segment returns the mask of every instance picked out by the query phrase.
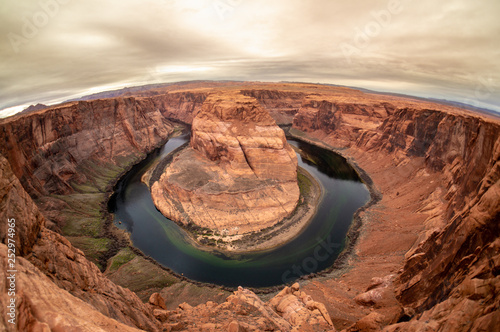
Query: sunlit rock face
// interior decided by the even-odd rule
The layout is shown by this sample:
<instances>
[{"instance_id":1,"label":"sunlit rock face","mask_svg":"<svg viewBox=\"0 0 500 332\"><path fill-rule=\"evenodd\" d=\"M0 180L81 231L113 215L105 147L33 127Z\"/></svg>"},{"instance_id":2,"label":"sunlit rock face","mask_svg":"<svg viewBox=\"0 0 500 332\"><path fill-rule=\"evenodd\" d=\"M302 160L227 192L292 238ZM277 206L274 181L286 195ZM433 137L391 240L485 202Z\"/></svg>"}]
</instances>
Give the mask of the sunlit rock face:
<instances>
[{"instance_id":1,"label":"sunlit rock face","mask_svg":"<svg viewBox=\"0 0 500 332\"><path fill-rule=\"evenodd\" d=\"M193 121L190 146L175 157L159 179L152 187L152 197L157 207L165 216L184 224L193 223L198 226L205 227L230 235L252 232L272 226L294 211L299 198L299 190L297 182L297 156L288 144L283 130L279 128L266 110L262 108L254 98L244 96L235 92L224 92L209 96Z\"/></svg>"},{"instance_id":2,"label":"sunlit rock face","mask_svg":"<svg viewBox=\"0 0 500 332\"><path fill-rule=\"evenodd\" d=\"M308 135L304 138L343 148L342 153L367 173L382 196L380 201L362 212L362 235L355 244L356 255L336 277L316 279L300 287L288 287L266 303L247 290L240 289L223 302L216 299L192 308L184 304L171 311L144 303L134 293L113 283L63 236L47 229L45 225L64 220L59 195L74 194L73 184L102 181L102 174L87 165L97 165L107 172L118 166L122 169L164 142L173 130L171 119L191 124L196 115L221 120L216 126L208 120L193 124L195 148L185 150L193 159L178 155L162 180L172 180L172 187L156 187L184 195L176 202L164 203L173 213L188 216L188 207L216 199L208 193L218 187L227 189L219 198L219 210L239 204L245 218L260 216L278 196L265 192L267 181L283 188L294 183L257 177L266 172L265 158L242 160L250 155L250 143L245 141L238 147L226 129L239 124L215 115L202 115L210 109L221 110L231 100L244 109L259 108L251 98L213 94L224 88L198 82L172 90L145 91L138 95L67 103L0 120L0 169L0 262L7 267L7 220L15 219L16 275L18 326L11 326L4 314L0 320L0 330L13 331L50 330L69 330L77 326L87 330L160 330L201 329L294 330L315 331L331 330L330 317L337 330L432 331L495 331L499 325L500 213L500 121L497 116L471 112L440 104L388 95L370 94L348 88L297 84L242 83L242 94L256 98L279 123L287 123ZM239 127L270 133L269 118L263 118L252 125L240 119ZM219 216L213 223L221 223L221 211L199 208L200 218ZM241 183L261 183L243 196L232 185ZM272 163L280 168L279 175L287 174L287 162L275 156ZM178 303L193 299L183 291L170 297ZM0 296L1 305L7 308L9 296ZM183 159L191 168L173 167ZM183 186L174 181L183 175L187 180ZM282 151L268 149L277 155L290 149L285 145ZM176 294L169 286L162 294ZM201 169L206 178L193 176ZM251 208L251 196L256 202L257 208ZM267 135L248 135L255 140ZM283 189L280 195L293 193Z\"/></svg>"}]
</instances>

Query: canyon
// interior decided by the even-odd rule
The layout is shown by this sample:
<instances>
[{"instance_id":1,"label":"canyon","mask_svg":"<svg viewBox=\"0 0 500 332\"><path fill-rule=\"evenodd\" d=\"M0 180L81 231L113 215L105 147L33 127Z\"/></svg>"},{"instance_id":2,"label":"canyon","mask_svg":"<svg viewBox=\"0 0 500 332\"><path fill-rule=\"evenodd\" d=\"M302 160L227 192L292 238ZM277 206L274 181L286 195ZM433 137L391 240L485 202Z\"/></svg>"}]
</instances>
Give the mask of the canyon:
<instances>
[{"instance_id":1,"label":"canyon","mask_svg":"<svg viewBox=\"0 0 500 332\"><path fill-rule=\"evenodd\" d=\"M414 98L365 92L350 88L298 83L214 82L193 82L115 96L111 98L69 102L0 120L1 152L0 163L0 230L2 266L7 264L7 219L16 219L17 326L12 326L3 314L0 323L5 330L42 331L73 329L83 331L184 330L199 331L224 330L341 331L490 331L499 325L500 215L500 119L495 116ZM220 94L246 96L259 107L265 108L278 124L291 126L290 135L340 153L353 164L372 191L372 201L360 211L357 235L350 239L351 249L329 273L305 278L292 286L258 295L258 290L238 289L231 292L211 286L191 284L170 273L131 248L126 234L112 225L106 203L118 178L177 131L179 122L195 127L206 101ZM193 135L196 147L211 155L202 135ZM7 307L6 278L2 276L2 307Z\"/></svg>"}]
</instances>

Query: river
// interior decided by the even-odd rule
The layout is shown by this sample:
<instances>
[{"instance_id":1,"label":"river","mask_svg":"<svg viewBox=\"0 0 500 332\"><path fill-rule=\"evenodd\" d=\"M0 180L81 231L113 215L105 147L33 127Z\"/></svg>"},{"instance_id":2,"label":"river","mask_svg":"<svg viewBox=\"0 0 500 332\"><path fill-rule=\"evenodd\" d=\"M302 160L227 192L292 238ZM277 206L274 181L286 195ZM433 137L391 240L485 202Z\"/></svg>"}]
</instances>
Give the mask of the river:
<instances>
[{"instance_id":1,"label":"river","mask_svg":"<svg viewBox=\"0 0 500 332\"><path fill-rule=\"evenodd\" d=\"M346 236L355 212L369 200L369 192L350 165L340 156L332 152L297 140L289 139L289 143L302 151L298 154L299 166L303 167L321 183L325 191L316 215L303 232L291 241L279 247L266 251L237 255L230 255L202 250L190 244L185 231L158 211L153 203L147 186L141 182L141 177L158 158L163 158L172 151L189 141L189 134L169 140L164 146L135 167L122 178L117 185L115 193L109 202L110 210L115 216L115 224L121 228L125 228L130 232L133 245L147 255L179 274L193 280L232 287L240 286L249 287L268 287L290 282L304 275L321 271L331 266L344 247Z\"/></svg>"}]
</instances>

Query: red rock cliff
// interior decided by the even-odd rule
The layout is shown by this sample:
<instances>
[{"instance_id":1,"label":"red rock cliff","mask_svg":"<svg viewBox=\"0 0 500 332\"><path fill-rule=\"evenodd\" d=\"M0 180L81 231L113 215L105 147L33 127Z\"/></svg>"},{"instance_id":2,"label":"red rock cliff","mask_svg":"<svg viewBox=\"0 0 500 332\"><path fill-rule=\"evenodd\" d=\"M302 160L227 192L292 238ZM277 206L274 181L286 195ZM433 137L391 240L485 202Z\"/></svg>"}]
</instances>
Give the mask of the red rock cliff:
<instances>
[{"instance_id":1,"label":"red rock cliff","mask_svg":"<svg viewBox=\"0 0 500 332\"><path fill-rule=\"evenodd\" d=\"M294 120L294 127L334 145L348 147L345 153L356 158L378 178L381 168L391 172L391 177L382 176L393 184L423 185L429 186L428 197L421 196L407 216L422 214L427 214L412 248L407 252L401 275L395 280L397 297L403 306L413 308L403 316L412 321L386 327L390 331L417 331L430 324L436 330L446 327L457 330L490 330L498 320L499 298L493 294L498 287L498 242L500 214L500 121L448 107L416 102L384 101L383 97L370 98L366 97L357 102L346 104L336 98L315 96L305 100ZM404 189L392 188L386 192L393 192L395 202ZM371 319L367 317L357 328ZM373 165L382 162L388 166ZM400 250L395 245L393 251ZM382 324L380 317L377 324ZM411 204L406 200L405 205Z\"/></svg>"},{"instance_id":2,"label":"red rock cliff","mask_svg":"<svg viewBox=\"0 0 500 332\"><path fill-rule=\"evenodd\" d=\"M174 92L151 97L151 101L155 106L166 118L178 120L186 123L191 124L193 120L209 93L204 91L194 92L187 91L185 92Z\"/></svg>"},{"instance_id":3,"label":"red rock cliff","mask_svg":"<svg viewBox=\"0 0 500 332\"><path fill-rule=\"evenodd\" d=\"M134 293L114 284L102 274L96 266L87 260L82 252L74 247L64 237L45 228L45 220L12 171L6 159L0 155L0 202L2 222L0 228L0 261L4 267L8 266L7 246L8 242L7 220L15 220L13 229L16 248L15 255L17 316L15 325L5 322L7 315L2 315L2 326L9 331L20 331L69 329L78 326L85 326L89 331L103 328L110 330L119 326L121 330L133 330L131 326L149 330L159 329L159 322L155 320L151 312ZM6 290L6 269L2 269L0 286ZM5 308L9 299L7 293L2 291L0 301Z\"/></svg>"},{"instance_id":4,"label":"red rock cliff","mask_svg":"<svg viewBox=\"0 0 500 332\"><path fill-rule=\"evenodd\" d=\"M133 98L119 98L72 103L54 107L25 116L6 119L0 122L0 138L4 143L0 150L11 164L14 172L30 195L37 197L53 194L66 194L73 191L71 183L81 183L86 181L85 164L89 162L117 164L122 163L129 158L135 159L162 143L172 131L172 125L161 114L150 100L137 100Z\"/></svg>"},{"instance_id":5,"label":"red rock cliff","mask_svg":"<svg viewBox=\"0 0 500 332\"><path fill-rule=\"evenodd\" d=\"M265 107L278 124L290 124L293 120L293 118L298 111L306 94L300 91L288 91L264 89L259 90L255 89L250 90L241 90L241 94L257 99L261 105Z\"/></svg>"},{"instance_id":6,"label":"red rock cliff","mask_svg":"<svg viewBox=\"0 0 500 332\"><path fill-rule=\"evenodd\" d=\"M0 153L0 217L2 221L0 224L0 242L7 244L8 230L8 220L14 219L15 226L13 230L14 231L12 239L16 245L16 254L21 256L26 255L31 252L33 246L36 242L41 230L45 225L45 219L13 173L7 160Z\"/></svg>"}]
</instances>

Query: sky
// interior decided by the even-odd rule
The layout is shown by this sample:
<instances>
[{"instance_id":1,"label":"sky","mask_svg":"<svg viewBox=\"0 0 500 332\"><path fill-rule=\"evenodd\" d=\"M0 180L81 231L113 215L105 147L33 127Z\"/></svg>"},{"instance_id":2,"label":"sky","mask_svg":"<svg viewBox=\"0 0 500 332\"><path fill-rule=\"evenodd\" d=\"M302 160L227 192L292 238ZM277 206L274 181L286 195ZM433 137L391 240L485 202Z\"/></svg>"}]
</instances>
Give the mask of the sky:
<instances>
[{"instance_id":1,"label":"sky","mask_svg":"<svg viewBox=\"0 0 500 332\"><path fill-rule=\"evenodd\" d=\"M72 98L102 91L152 83L203 80L293 81L336 84L458 101L500 112L500 0L466 0L149 0L0 0L0 117L5 117L35 103L53 104Z\"/></svg>"}]
</instances>

